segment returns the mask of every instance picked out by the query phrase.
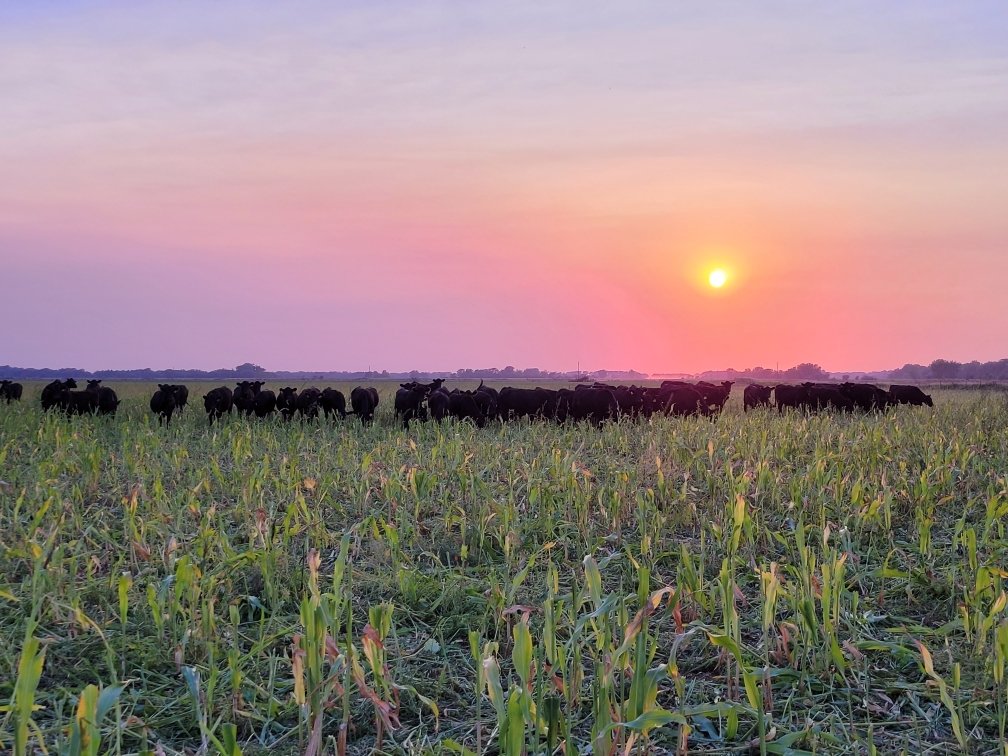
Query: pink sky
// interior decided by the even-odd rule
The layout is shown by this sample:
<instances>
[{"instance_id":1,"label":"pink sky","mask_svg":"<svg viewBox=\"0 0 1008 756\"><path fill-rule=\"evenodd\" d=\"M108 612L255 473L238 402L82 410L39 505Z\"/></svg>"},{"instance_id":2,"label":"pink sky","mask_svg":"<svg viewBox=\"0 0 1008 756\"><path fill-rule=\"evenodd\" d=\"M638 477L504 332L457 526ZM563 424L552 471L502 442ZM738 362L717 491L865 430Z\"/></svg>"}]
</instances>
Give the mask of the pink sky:
<instances>
[{"instance_id":1,"label":"pink sky","mask_svg":"<svg viewBox=\"0 0 1008 756\"><path fill-rule=\"evenodd\" d=\"M0 271L1 363L31 366L215 368L252 360L271 369L449 369L507 364L548 368L633 368L653 372L816 362L833 370L886 368L938 358L990 360L1008 356L1008 211L1008 11L1002 3L922 3L896 9L863 2L825 10L798 4L641 4L303 3L37 3L0 7ZM716 293L703 283L715 264L730 270L729 284Z\"/></svg>"}]
</instances>

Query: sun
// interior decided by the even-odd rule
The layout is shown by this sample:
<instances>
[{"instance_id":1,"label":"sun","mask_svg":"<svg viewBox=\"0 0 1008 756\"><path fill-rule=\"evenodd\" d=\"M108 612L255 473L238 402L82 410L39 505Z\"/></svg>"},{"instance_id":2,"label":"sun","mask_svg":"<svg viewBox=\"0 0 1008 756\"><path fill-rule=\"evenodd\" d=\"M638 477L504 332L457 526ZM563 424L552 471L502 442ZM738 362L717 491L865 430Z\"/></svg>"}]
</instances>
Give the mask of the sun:
<instances>
[{"instance_id":1,"label":"sun","mask_svg":"<svg viewBox=\"0 0 1008 756\"><path fill-rule=\"evenodd\" d=\"M711 287L716 288L720 288L724 286L728 278L726 271L720 268L718 268L711 271L708 277L708 281Z\"/></svg>"}]
</instances>

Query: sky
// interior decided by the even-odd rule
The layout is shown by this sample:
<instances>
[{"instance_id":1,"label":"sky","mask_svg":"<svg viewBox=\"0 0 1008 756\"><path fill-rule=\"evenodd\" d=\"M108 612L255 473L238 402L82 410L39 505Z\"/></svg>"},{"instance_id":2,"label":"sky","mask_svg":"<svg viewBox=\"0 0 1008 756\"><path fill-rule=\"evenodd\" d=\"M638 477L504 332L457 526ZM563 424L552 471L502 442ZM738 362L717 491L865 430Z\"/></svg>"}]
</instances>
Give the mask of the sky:
<instances>
[{"instance_id":1,"label":"sky","mask_svg":"<svg viewBox=\"0 0 1008 756\"><path fill-rule=\"evenodd\" d=\"M448 369L497 366L678 371L817 363L830 370L879 369L942 358L965 361L1008 358L1008 6L1003 2L701 2L351 2L11 0L0 5L0 363L35 367L212 369L252 361L273 370ZM715 291L706 277L717 266L728 272L728 284Z\"/></svg>"}]
</instances>

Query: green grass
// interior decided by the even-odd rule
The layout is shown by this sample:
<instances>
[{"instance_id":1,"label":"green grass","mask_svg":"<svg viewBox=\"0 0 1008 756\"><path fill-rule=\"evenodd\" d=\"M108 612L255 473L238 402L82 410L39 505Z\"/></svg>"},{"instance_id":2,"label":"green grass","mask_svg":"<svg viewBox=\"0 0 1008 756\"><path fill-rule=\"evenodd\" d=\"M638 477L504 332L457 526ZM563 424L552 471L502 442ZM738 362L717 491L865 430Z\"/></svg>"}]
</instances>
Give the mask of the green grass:
<instances>
[{"instance_id":1,"label":"green grass","mask_svg":"<svg viewBox=\"0 0 1008 756\"><path fill-rule=\"evenodd\" d=\"M124 401L117 419L42 416L33 383L21 403L0 410L0 752L111 753L164 752L274 753L470 751L496 753L675 751L793 753L1006 752L1008 624L1004 589L1008 571L1008 401L998 392L937 391L935 409L901 408L880 416L742 414L737 396L718 420L672 419L594 427L538 424L413 426L407 434L391 422L391 386L383 387L377 424L227 420L210 430L200 403L205 387L192 383L190 408L170 429L160 428L147 408L151 385L114 385Z\"/></svg>"}]
</instances>

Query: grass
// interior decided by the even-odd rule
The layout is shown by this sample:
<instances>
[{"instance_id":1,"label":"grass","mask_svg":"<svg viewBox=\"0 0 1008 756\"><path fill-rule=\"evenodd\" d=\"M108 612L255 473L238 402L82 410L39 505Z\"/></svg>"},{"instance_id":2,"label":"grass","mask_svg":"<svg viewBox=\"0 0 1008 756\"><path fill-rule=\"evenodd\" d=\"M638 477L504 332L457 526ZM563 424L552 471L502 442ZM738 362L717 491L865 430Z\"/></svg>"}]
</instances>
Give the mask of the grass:
<instances>
[{"instance_id":1,"label":"grass","mask_svg":"<svg viewBox=\"0 0 1008 756\"><path fill-rule=\"evenodd\" d=\"M849 753L1006 753L1008 628L1005 591L1008 563L1008 400L993 391L937 391L935 409L901 408L879 416L742 413L736 396L718 420L667 419L593 427L534 424L413 426L407 434L391 422L391 387L384 387L376 425L230 420L208 429L195 383L189 410L169 428L160 428L147 408L151 385L115 385L124 401L117 419L45 417L37 407L38 384L26 386L25 400L0 412L0 751L67 753L416 753L672 752Z\"/></svg>"}]
</instances>

